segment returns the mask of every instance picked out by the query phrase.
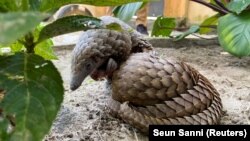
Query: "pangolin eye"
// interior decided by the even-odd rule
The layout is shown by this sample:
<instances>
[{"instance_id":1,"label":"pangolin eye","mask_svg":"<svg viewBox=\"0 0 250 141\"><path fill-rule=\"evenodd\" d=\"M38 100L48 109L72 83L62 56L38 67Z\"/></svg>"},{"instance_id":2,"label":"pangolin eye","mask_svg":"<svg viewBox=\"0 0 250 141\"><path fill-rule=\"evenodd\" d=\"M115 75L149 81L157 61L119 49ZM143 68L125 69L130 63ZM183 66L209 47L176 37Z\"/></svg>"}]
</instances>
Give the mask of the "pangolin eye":
<instances>
[{"instance_id":1,"label":"pangolin eye","mask_svg":"<svg viewBox=\"0 0 250 141\"><path fill-rule=\"evenodd\" d=\"M86 65L86 69L89 70L91 69L91 64L89 63L87 64Z\"/></svg>"}]
</instances>

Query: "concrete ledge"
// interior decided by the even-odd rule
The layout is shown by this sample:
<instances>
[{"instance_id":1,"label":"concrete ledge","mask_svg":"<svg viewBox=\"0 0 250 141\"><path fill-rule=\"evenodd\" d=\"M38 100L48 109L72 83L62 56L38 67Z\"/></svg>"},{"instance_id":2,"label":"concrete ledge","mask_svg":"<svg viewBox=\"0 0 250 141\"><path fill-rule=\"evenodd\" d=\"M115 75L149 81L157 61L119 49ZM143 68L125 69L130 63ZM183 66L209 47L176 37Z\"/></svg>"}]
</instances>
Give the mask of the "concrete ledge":
<instances>
[{"instance_id":1,"label":"concrete ledge","mask_svg":"<svg viewBox=\"0 0 250 141\"><path fill-rule=\"evenodd\" d=\"M55 51L68 50L73 50L73 49L75 46L75 44L70 44L66 45L62 45L54 46L53 49Z\"/></svg>"},{"instance_id":2,"label":"concrete ledge","mask_svg":"<svg viewBox=\"0 0 250 141\"><path fill-rule=\"evenodd\" d=\"M209 39L193 38L189 38L183 39L179 41L173 41L172 39L168 38L164 38L148 37L150 38L146 38L154 47L163 48L179 48L184 47L201 46L206 46L219 45L219 42L217 38ZM72 50L74 48L75 44L73 42L72 44L62 45L53 46L55 51L62 50Z\"/></svg>"},{"instance_id":3,"label":"concrete ledge","mask_svg":"<svg viewBox=\"0 0 250 141\"><path fill-rule=\"evenodd\" d=\"M174 48L188 47L195 46L204 46L215 45L219 45L219 42L217 38L211 39L192 38L186 38L179 41L173 41L173 39L167 38L147 38L151 44L155 47L165 48L163 47Z\"/></svg>"}]
</instances>

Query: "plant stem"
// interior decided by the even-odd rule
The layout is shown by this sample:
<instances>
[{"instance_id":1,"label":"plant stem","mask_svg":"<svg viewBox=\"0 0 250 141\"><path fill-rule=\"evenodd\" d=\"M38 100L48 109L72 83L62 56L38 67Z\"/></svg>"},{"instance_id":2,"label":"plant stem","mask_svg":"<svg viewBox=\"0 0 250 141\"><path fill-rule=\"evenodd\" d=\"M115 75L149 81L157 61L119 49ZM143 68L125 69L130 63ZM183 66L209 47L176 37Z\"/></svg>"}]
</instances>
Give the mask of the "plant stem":
<instances>
[{"instance_id":1,"label":"plant stem","mask_svg":"<svg viewBox=\"0 0 250 141\"><path fill-rule=\"evenodd\" d=\"M191 27L177 27L173 28L167 27L163 27L165 28L159 28L162 29L169 29L179 31L185 31L189 29ZM205 26L199 26L202 28L210 28L215 29L218 27L215 25L207 25Z\"/></svg>"},{"instance_id":2,"label":"plant stem","mask_svg":"<svg viewBox=\"0 0 250 141\"><path fill-rule=\"evenodd\" d=\"M210 3L208 3L202 0L190 0L197 3L199 3L212 9L218 12L223 15L225 15L229 12L225 10L220 8L221 7L217 7L217 6Z\"/></svg>"},{"instance_id":3,"label":"plant stem","mask_svg":"<svg viewBox=\"0 0 250 141\"><path fill-rule=\"evenodd\" d=\"M216 4L229 13L232 12L226 8L222 2L218 0L214 0Z\"/></svg>"},{"instance_id":4,"label":"plant stem","mask_svg":"<svg viewBox=\"0 0 250 141\"><path fill-rule=\"evenodd\" d=\"M29 32L25 37L24 47L25 46L27 50L27 53L34 53L34 46L35 48L34 38L32 34L32 33Z\"/></svg>"},{"instance_id":5,"label":"plant stem","mask_svg":"<svg viewBox=\"0 0 250 141\"><path fill-rule=\"evenodd\" d=\"M207 25L205 26L199 26L202 28L211 28L216 29L217 27L217 25Z\"/></svg>"}]
</instances>

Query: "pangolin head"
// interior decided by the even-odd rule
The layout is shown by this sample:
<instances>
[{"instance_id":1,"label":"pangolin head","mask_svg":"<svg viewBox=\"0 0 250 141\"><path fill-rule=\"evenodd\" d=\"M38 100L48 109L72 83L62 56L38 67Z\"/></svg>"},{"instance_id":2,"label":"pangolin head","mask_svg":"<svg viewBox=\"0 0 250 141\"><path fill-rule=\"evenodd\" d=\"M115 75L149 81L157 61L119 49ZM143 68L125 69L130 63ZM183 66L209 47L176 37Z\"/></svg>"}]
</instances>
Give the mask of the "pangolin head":
<instances>
[{"instance_id":1,"label":"pangolin head","mask_svg":"<svg viewBox=\"0 0 250 141\"><path fill-rule=\"evenodd\" d=\"M105 77L107 75L112 71L117 68L116 63L126 59L130 53L131 47L131 37L126 33L104 29L99 29L95 30L89 30L83 33L81 36L72 53L71 71L71 75L70 90L76 90L81 84L89 74L93 79L97 80L101 77Z\"/></svg>"}]
</instances>

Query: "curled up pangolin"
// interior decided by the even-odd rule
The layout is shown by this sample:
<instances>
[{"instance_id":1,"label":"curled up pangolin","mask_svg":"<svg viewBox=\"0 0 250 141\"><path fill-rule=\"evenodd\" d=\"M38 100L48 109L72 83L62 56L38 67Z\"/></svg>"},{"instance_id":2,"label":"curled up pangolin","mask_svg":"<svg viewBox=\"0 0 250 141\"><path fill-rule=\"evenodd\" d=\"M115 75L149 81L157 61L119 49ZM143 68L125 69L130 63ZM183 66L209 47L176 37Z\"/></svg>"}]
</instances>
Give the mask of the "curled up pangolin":
<instances>
[{"instance_id":1,"label":"curled up pangolin","mask_svg":"<svg viewBox=\"0 0 250 141\"><path fill-rule=\"evenodd\" d=\"M182 62L171 61L166 58L160 58L151 53L141 51L137 53L132 49L139 47L133 44L134 38L131 34L125 31L121 32L105 29L97 29L93 30L89 30L83 33L72 54L72 76L70 86L72 90L77 89L85 78L89 75L96 81L105 76L111 83L112 97L109 104L111 114L120 118L146 134L148 131L148 125L154 124L177 125L175 124L202 125L206 124L210 125L219 123L222 112L222 106L219 94L210 82L202 75L193 68ZM139 38L135 40L141 40Z\"/></svg>"}]
</instances>

